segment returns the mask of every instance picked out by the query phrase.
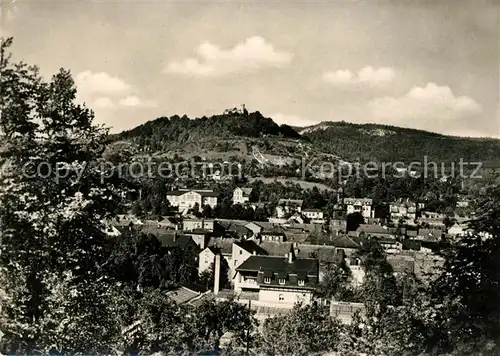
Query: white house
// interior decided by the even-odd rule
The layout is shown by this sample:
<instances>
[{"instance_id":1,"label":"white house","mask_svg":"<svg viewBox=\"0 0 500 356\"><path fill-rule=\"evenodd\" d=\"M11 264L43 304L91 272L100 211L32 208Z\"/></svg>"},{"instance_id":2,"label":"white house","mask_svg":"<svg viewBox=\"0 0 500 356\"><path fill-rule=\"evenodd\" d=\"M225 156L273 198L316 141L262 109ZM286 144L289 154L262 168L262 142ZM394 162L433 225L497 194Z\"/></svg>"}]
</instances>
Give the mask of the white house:
<instances>
[{"instance_id":1,"label":"white house","mask_svg":"<svg viewBox=\"0 0 500 356\"><path fill-rule=\"evenodd\" d=\"M207 270L211 267L211 265L215 263L215 256L221 251L217 247L211 246L207 247L200 252L198 260L199 260L198 273L200 274Z\"/></svg>"},{"instance_id":2,"label":"white house","mask_svg":"<svg viewBox=\"0 0 500 356\"><path fill-rule=\"evenodd\" d=\"M448 229L448 234L452 236L464 236L466 233L468 229L468 226L464 224L460 224L456 223Z\"/></svg>"},{"instance_id":3,"label":"white house","mask_svg":"<svg viewBox=\"0 0 500 356\"><path fill-rule=\"evenodd\" d=\"M233 192L233 204L244 204L248 202L249 202L251 193L252 193L253 189L254 188L244 188L236 187Z\"/></svg>"},{"instance_id":4,"label":"white house","mask_svg":"<svg viewBox=\"0 0 500 356\"><path fill-rule=\"evenodd\" d=\"M302 213L301 212L303 204L303 200L285 199L280 199L276 208L276 214L277 218L281 218L285 217L286 214L292 214L296 212Z\"/></svg>"},{"instance_id":5,"label":"white house","mask_svg":"<svg viewBox=\"0 0 500 356\"><path fill-rule=\"evenodd\" d=\"M255 241L251 240L242 240L240 241L234 241L232 247L232 253L230 269L231 273L231 279L235 276L236 268L240 266L244 262L252 255L267 255L267 252L258 245Z\"/></svg>"},{"instance_id":6,"label":"white house","mask_svg":"<svg viewBox=\"0 0 500 356\"><path fill-rule=\"evenodd\" d=\"M347 209L347 214L350 214L358 212L365 218L374 218L374 210L372 207L373 203L373 199L363 198L345 198L344 203Z\"/></svg>"},{"instance_id":7,"label":"white house","mask_svg":"<svg viewBox=\"0 0 500 356\"><path fill-rule=\"evenodd\" d=\"M319 264L316 259L304 258L295 258L294 253L292 251L284 257L278 256L251 256L236 269L235 288L235 292L240 293L253 294L260 303L265 303L270 306L276 305L291 308L298 302L305 304L310 304L313 298L313 294L317 286L319 278Z\"/></svg>"},{"instance_id":8,"label":"white house","mask_svg":"<svg viewBox=\"0 0 500 356\"><path fill-rule=\"evenodd\" d=\"M217 205L218 193L212 190L208 189L198 189L194 190L188 189L181 189L177 190L174 190L167 193L167 199L172 207L179 207L179 211L184 211L193 208L197 203L201 212L202 206L208 205L213 208Z\"/></svg>"},{"instance_id":9,"label":"white house","mask_svg":"<svg viewBox=\"0 0 500 356\"><path fill-rule=\"evenodd\" d=\"M417 215L417 208L421 209L423 208L423 204L412 202L408 199L405 200L401 199L390 204L390 216L393 221L401 219L415 220Z\"/></svg>"},{"instance_id":10,"label":"white house","mask_svg":"<svg viewBox=\"0 0 500 356\"><path fill-rule=\"evenodd\" d=\"M203 229L212 232L214 231L214 220L210 219L184 219L182 223L184 232L185 231L191 231L199 229Z\"/></svg>"},{"instance_id":11,"label":"white house","mask_svg":"<svg viewBox=\"0 0 500 356\"><path fill-rule=\"evenodd\" d=\"M320 209L303 209L302 212L302 214L311 220L322 220L324 219L324 215L322 210Z\"/></svg>"}]
</instances>

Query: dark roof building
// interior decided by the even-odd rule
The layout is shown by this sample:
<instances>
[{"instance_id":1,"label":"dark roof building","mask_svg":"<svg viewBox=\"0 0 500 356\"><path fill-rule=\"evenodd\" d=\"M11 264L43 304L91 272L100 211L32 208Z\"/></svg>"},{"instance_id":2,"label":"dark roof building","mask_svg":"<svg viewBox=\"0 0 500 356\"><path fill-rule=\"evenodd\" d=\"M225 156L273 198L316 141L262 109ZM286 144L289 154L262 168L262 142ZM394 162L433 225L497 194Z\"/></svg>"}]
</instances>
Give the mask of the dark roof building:
<instances>
[{"instance_id":1,"label":"dark roof building","mask_svg":"<svg viewBox=\"0 0 500 356\"><path fill-rule=\"evenodd\" d=\"M238 241L234 241L234 245L235 244L246 251L252 254L261 255L267 255L267 252L256 243L255 241L251 240L242 240Z\"/></svg>"},{"instance_id":2,"label":"dark roof building","mask_svg":"<svg viewBox=\"0 0 500 356\"><path fill-rule=\"evenodd\" d=\"M257 256L255 255L250 257L238 267L236 269L237 272L243 274L251 274L256 275L258 285L261 289L266 288L280 288L307 289L312 290L316 288L319 277L319 264L316 259L306 258L294 258L291 256L286 257L272 256Z\"/></svg>"}]
</instances>

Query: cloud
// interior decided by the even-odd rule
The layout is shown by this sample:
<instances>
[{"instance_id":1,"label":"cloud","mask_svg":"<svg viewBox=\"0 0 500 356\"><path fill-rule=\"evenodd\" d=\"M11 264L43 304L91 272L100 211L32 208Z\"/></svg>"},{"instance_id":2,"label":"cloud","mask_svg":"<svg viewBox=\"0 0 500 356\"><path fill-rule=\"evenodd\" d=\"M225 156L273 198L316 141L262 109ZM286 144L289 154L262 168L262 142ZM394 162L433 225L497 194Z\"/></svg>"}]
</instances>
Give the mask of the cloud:
<instances>
[{"instance_id":1,"label":"cloud","mask_svg":"<svg viewBox=\"0 0 500 356\"><path fill-rule=\"evenodd\" d=\"M447 122L474 116L482 112L481 106L473 99L467 96L455 96L449 86L439 86L434 83L429 83L424 87L413 87L405 96L399 97L386 97L373 99L368 103L372 114L377 118L395 122L407 120L418 120L430 125L434 124L442 124L443 120Z\"/></svg>"},{"instance_id":2,"label":"cloud","mask_svg":"<svg viewBox=\"0 0 500 356\"><path fill-rule=\"evenodd\" d=\"M323 73L322 80L331 85L344 87L348 86L353 87L364 87L362 86L378 87L383 86L392 81L395 77L395 72L392 68L386 67L381 67L377 69L370 66L368 66L361 69L355 74L347 69L340 69L336 71L330 71Z\"/></svg>"},{"instance_id":3,"label":"cloud","mask_svg":"<svg viewBox=\"0 0 500 356\"><path fill-rule=\"evenodd\" d=\"M12 22L14 22L19 16L19 7L13 3L15 0L9 3L5 2L6 3L0 3L0 37L4 37L6 38L12 36L11 32L9 28Z\"/></svg>"},{"instance_id":4,"label":"cloud","mask_svg":"<svg viewBox=\"0 0 500 356\"><path fill-rule=\"evenodd\" d=\"M123 80L117 77L112 76L104 72L93 72L87 70L77 74L75 78L75 82L79 91L86 95L102 94L105 95L117 95L125 93L131 90L132 86L127 83Z\"/></svg>"},{"instance_id":5,"label":"cloud","mask_svg":"<svg viewBox=\"0 0 500 356\"><path fill-rule=\"evenodd\" d=\"M5 3L0 6L0 16L4 22L7 21L13 21L18 16L19 12L19 8L18 6L14 4L14 0L9 3ZM2 24L5 25L5 23Z\"/></svg>"},{"instance_id":6,"label":"cloud","mask_svg":"<svg viewBox=\"0 0 500 356\"><path fill-rule=\"evenodd\" d=\"M146 100L140 98L134 95L129 95L119 101L119 105L129 107L142 107L149 108L156 107L156 103L154 101Z\"/></svg>"},{"instance_id":7,"label":"cloud","mask_svg":"<svg viewBox=\"0 0 500 356\"><path fill-rule=\"evenodd\" d=\"M116 106L110 98L106 97L98 97L93 101L92 106L93 107L100 109L114 109Z\"/></svg>"},{"instance_id":8,"label":"cloud","mask_svg":"<svg viewBox=\"0 0 500 356\"><path fill-rule=\"evenodd\" d=\"M156 107L156 102L149 100L142 99L137 96L133 95L129 95L120 99L113 99L109 97L103 96L98 97L91 101L91 108L99 109L114 110L125 107L146 108L152 108Z\"/></svg>"},{"instance_id":9,"label":"cloud","mask_svg":"<svg viewBox=\"0 0 500 356\"><path fill-rule=\"evenodd\" d=\"M290 63L293 56L289 53L277 50L263 38L258 36L254 36L249 38L230 49L225 50L216 45L206 42L200 45L197 49L198 58L190 58L180 61L171 61L163 72L176 74L206 77L213 77L226 75L241 72L245 72L254 71L264 67L280 67Z\"/></svg>"},{"instance_id":10,"label":"cloud","mask_svg":"<svg viewBox=\"0 0 500 356\"><path fill-rule=\"evenodd\" d=\"M280 124L285 124L291 126L298 126L300 127L312 125L316 124L320 122L321 121L317 120L306 119L298 116L285 114L281 113L276 113L270 116L276 123Z\"/></svg>"}]
</instances>

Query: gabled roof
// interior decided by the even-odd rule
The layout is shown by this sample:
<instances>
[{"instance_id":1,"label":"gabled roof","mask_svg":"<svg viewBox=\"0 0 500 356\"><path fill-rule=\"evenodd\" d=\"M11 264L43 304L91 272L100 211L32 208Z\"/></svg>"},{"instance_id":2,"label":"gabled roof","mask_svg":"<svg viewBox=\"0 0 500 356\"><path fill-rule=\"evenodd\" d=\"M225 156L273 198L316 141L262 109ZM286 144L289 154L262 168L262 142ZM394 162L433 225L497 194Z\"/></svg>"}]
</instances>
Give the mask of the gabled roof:
<instances>
[{"instance_id":1,"label":"gabled roof","mask_svg":"<svg viewBox=\"0 0 500 356\"><path fill-rule=\"evenodd\" d=\"M209 246L216 246L222 253L223 254L231 254L232 252L232 247L234 241L236 241L232 238L211 237L210 236L208 243Z\"/></svg>"},{"instance_id":2,"label":"gabled roof","mask_svg":"<svg viewBox=\"0 0 500 356\"><path fill-rule=\"evenodd\" d=\"M225 227L226 231L234 232L241 235L248 235L252 233L252 230L243 225L232 223L228 223L230 224L225 224L224 229Z\"/></svg>"},{"instance_id":3,"label":"gabled roof","mask_svg":"<svg viewBox=\"0 0 500 356\"><path fill-rule=\"evenodd\" d=\"M244 196L248 196L252 193L253 189L254 188L238 187L234 189L240 189L242 191L243 195Z\"/></svg>"},{"instance_id":4,"label":"gabled roof","mask_svg":"<svg viewBox=\"0 0 500 356\"><path fill-rule=\"evenodd\" d=\"M372 199L366 198L344 198L344 203L350 205L356 204L358 203L364 205L372 205L373 201Z\"/></svg>"},{"instance_id":5,"label":"gabled roof","mask_svg":"<svg viewBox=\"0 0 500 356\"><path fill-rule=\"evenodd\" d=\"M441 237L443 233L443 230L437 229L419 229L418 231L418 235L421 236L434 236Z\"/></svg>"},{"instance_id":6,"label":"gabled roof","mask_svg":"<svg viewBox=\"0 0 500 356\"><path fill-rule=\"evenodd\" d=\"M209 230L200 228L197 228L192 230L186 231L184 231L184 234L189 235L207 235L213 233Z\"/></svg>"},{"instance_id":7,"label":"gabled roof","mask_svg":"<svg viewBox=\"0 0 500 356\"><path fill-rule=\"evenodd\" d=\"M260 247L264 249L267 253L268 255L275 256L283 256L291 251L293 244L292 242L286 242L280 243L264 241L260 243Z\"/></svg>"},{"instance_id":8,"label":"gabled roof","mask_svg":"<svg viewBox=\"0 0 500 356\"><path fill-rule=\"evenodd\" d=\"M186 193L186 191L177 190L174 190L167 192L166 196L178 196L182 195Z\"/></svg>"},{"instance_id":9,"label":"gabled roof","mask_svg":"<svg viewBox=\"0 0 500 356\"><path fill-rule=\"evenodd\" d=\"M344 234L338 235L331 234L322 232L314 232L308 236L305 242L314 245L326 245L335 247L340 248L347 248L356 249L360 247L360 245L348 236Z\"/></svg>"},{"instance_id":10,"label":"gabled roof","mask_svg":"<svg viewBox=\"0 0 500 356\"><path fill-rule=\"evenodd\" d=\"M235 244L246 251L252 254L255 252L258 255L267 255L267 252L258 245L255 241L251 240L242 240L240 241L234 241L234 245Z\"/></svg>"},{"instance_id":11,"label":"gabled roof","mask_svg":"<svg viewBox=\"0 0 500 356\"><path fill-rule=\"evenodd\" d=\"M221 248L214 246L209 246L205 248L209 250L215 255L218 254L222 252Z\"/></svg>"},{"instance_id":12,"label":"gabled roof","mask_svg":"<svg viewBox=\"0 0 500 356\"><path fill-rule=\"evenodd\" d=\"M204 197L218 197L219 193L212 190L204 189L179 189L177 190L169 191L166 196L178 196L183 195L190 192L195 192L199 194Z\"/></svg>"},{"instance_id":13,"label":"gabled roof","mask_svg":"<svg viewBox=\"0 0 500 356\"><path fill-rule=\"evenodd\" d=\"M177 304L183 304L188 302L196 297L197 297L201 294L188 288L182 287L179 288L168 292L167 291L166 295Z\"/></svg>"},{"instance_id":14,"label":"gabled roof","mask_svg":"<svg viewBox=\"0 0 500 356\"><path fill-rule=\"evenodd\" d=\"M395 229L392 228L388 228L381 225L361 224L356 231L359 232L364 232L368 234L372 233L375 234L386 234L390 235L395 234Z\"/></svg>"},{"instance_id":15,"label":"gabled roof","mask_svg":"<svg viewBox=\"0 0 500 356\"><path fill-rule=\"evenodd\" d=\"M306 208L308 209L303 209L302 212L317 212L319 213L323 211L321 209L311 208Z\"/></svg>"},{"instance_id":16,"label":"gabled roof","mask_svg":"<svg viewBox=\"0 0 500 356\"><path fill-rule=\"evenodd\" d=\"M263 235L283 235L286 233L286 229L281 226L277 225L276 225L269 228L262 230L260 234Z\"/></svg>"},{"instance_id":17,"label":"gabled roof","mask_svg":"<svg viewBox=\"0 0 500 356\"><path fill-rule=\"evenodd\" d=\"M238 271L247 271L256 272L260 271L276 273L297 274L297 275L302 274L314 276L317 276L319 265L317 259L305 258L298 258L289 263L287 257L273 256L255 256L250 256L250 257L238 267L235 269Z\"/></svg>"},{"instance_id":18,"label":"gabled roof","mask_svg":"<svg viewBox=\"0 0 500 356\"><path fill-rule=\"evenodd\" d=\"M191 243L195 245L197 244L192 240L193 239L189 236L185 235L179 235L177 236L173 234L161 234L163 235L158 235L156 236L163 246L168 247L180 247L184 249L185 248Z\"/></svg>"}]
</instances>

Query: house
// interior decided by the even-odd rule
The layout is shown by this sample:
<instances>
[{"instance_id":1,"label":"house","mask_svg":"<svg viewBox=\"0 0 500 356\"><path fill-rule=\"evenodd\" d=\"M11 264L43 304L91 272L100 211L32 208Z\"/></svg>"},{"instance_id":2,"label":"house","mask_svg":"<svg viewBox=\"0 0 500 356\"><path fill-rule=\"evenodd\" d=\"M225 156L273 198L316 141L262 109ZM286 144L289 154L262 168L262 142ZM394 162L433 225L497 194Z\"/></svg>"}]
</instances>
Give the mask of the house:
<instances>
[{"instance_id":1,"label":"house","mask_svg":"<svg viewBox=\"0 0 500 356\"><path fill-rule=\"evenodd\" d=\"M213 190L209 189L177 189L179 190L174 190L167 193L167 199L172 207L178 207L179 211L186 211L192 208L197 204L201 212L203 206L208 205L212 208L215 208L219 194Z\"/></svg>"},{"instance_id":2,"label":"house","mask_svg":"<svg viewBox=\"0 0 500 356\"><path fill-rule=\"evenodd\" d=\"M396 240L391 238L378 238L377 240L387 253L398 253L403 250L403 246L402 242Z\"/></svg>"},{"instance_id":3,"label":"house","mask_svg":"<svg viewBox=\"0 0 500 356\"><path fill-rule=\"evenodd\" d=\"M192 239L200 249L204 249L207 245L210 238L210 236L213 234L209 231L204 229L193 229L195 230L188 231L184 231L183 234L192 238Z\"/></svg>"},{"instance_id":4,"label":"house","mask_svg":"<svg viewBox=\"0 0 500 356\"><path fill-rule=\"evenodd\" d=\"M231 274L231 278L235 277L236 268L240 266L244 262L252 255L267 255L267 252L258 245L255 241L251 240L238 240L233 242L232 247L232 254L230 268Z\"/></svg>"},{"instance_id":5,"label":"house","mask_svg":"<svg viewBox=\"0 0 500 356\"><path fill-rule=\"evenodd\" d=\"M170 229L177 230L179 229L179 225L176 219L175 219L171 217L167 217L157 222L157 227L160 228Z\"/></svg>"},{"instance_id":6,"label":"house","mask_svg":"<svg viewBox=\"0 0 500 356\"><path fill-rule=\"evenodd\" d=\"M303 215L311 220L322 220L324 219L324 215L322 210L320 209L315 209L309 208L311 209L303 209L302 212Z\"/></svg>"},{"instance_id":7,"label":"house","mask_svg":"<svg viewBox=\"0 0 500 356\"><path fill-rule=\"evenodd\" d=\"M112 237L117 237L122 235L122 234L115 226L105 223L105 227L104 225L103 231L107 236Z\"/></svg>"},{"instance_id":8,"label":"house","mask_svg":"<svg viewBox=\"0 0 500 356\"><path fill-rule=\"evenodd\" d=\"M203 229L212 232L214 232L214 220L210 219L185 219L182 224L183 226L183 230L186 231L192 231L198 229Z\"/></svg>"},{"instance_id":9,"label":"house","mask_svg":"<svg viewBox=\"0 0 500 356\"><path fill-rule=\"evenodd\" d=\"M419 240L434 241L440 241L442 238L444 234L443 230L437 229L419 229L418 231L417 238L415 238Z\"/></svg>"},{"instance_id":10,"label":"house","mask_svg":"<svg viewBox=\"0 0 500 356\"><path fill-rule=\"evenodd\" d=\"M448 235L455 236L462 236L466 235L468 229L469 229L467 225L466 224L462 224L456 223L448 229Z\"/></svg>"},{"instance_id":11,"label":"house","mask_svg":"<svg viewBox=\"0 0 500 356\"><path fill-rule=\"evenodd\" d=\"M198 273L200 274L209 269L215 262L215 257L218 253L222 255L222 250L219 248L215 246L208 246L199 253L199 257L198 262L199 262ZM224 258L224 256L221 257Z\"/></svg>"},{"instance_id":12,"label":"house","mask_svg":"<svg viewBox=\"0 0 500 356\"><path fill-rule=\"evenodd\" d=\"M244 225L240 223L233 222L229 222L222 225L225 231L226 236L232 236L238 238L248 239L248 238L252 237L253 233L252 230L251 230Z\"/></svg>"},{"instance_id":13,"label":"house","mask_svg":"<svg viewBox=\"0 0 500 356\"><path fill-rule=\"evenodd\" d=\"M423 211L420 213L420 217L417 220L418 224L421 225L427 225L433 227L439 228L443 228L445 227L444 220L447 216L444 214L433 212Z\"/></svg>"},{"instance_id":14,"label":"house","mask_svg":"<svg viewBox=\"0 0 500 356\"><path fill-rule=\"evenodd\" d=\"M310 304L313 298L313 294L317 286L319 279L319 263L316 259L306 258L296 258L292 250L285 257L279 256L262 256L252 255L246 261L236 268L235 287L236 292L246 292L254 294L260 303L268 303L269 306L278 305L285 306L291 308L298 302L306 304Z\"/></svg>"},{"instance_id":15,"label":"house","mask_svg":"<svg viewBox=\"0 0 500 356\"><path fill-rule=\"evenodd\" d=\"M204 287L195 285L184 285L177 288L166 293L166 296L177 304L189 304L204 294L208 292Z\"/></svg>"},{"instance_id":16,"label":"house","mask_svg":"<svg viewBox=\"0 0 500 356\"><path fill-rule=\"evenodd\" d=\"M423 203L417 203L413 202L408 199L400 199L390 204L390 217L392 221L397 221L401 219L408 220L415 220L417 216L417 211L424 208Z\"/></svg>"},{"instance_id":17,"label":"house","mask_svg":"<svg viewBox=\"0 0 500 356\"><path fill-rule=\"evenodd\" d=\"M402 231L395 228L390 228L381 225L377 225L361 224L355 232L357 237L369 237L367 236L382 238L391 238L393 239L401 233L402 235Z\"/></svg>"},{"instance_id":18,"label":"house","mask_svg":"<svg viewBox=\"0 0 500 356\"><path fill-rule=\"evenodd\" d=\"M141 226L139 225L144 225L144 222L139 219L134 215L130 214L118 214L115 220L113 220L113 225L118 226L129 226L132 222L132 225L136 225Z\"/></svg>"},{"instance_id":19,"label":"house","mask_svg":"<svg viewBox=\"0 0 500 356\"><path fill-rule=\"evenodd\" d=\"M233 204L244 204L248 202L249 202L251 194L252 194L253 188L244 188L236 187L233 192Z\"/></svg>"},{"instance_id":20,"label":"house","mask_svg":"<svg viewBox=\"0 0 500 356\"><path fill-rule=\"evenodd\" d=\"M184 252L195 252L197 256L199 250L198 246L191 237L192 236L181 235L176 232L172 234L160 234L156 236L162 245L168 248L173 248L177 247L181 248Z\"/></svg>"},{"instance_id":21,"label":"house","mask_svg":"<svg viewBox=\"0 0 500 356\"><path fill-rule=\"evenodd\" d=\"M276 216L279 218L284 218L286 215L295 213L296 212L301 212L303 204L303 200L289 199L280 199L276 208Z\"/></svg>"},{"instance_id":22,"label":"house","mask_svg":"<svg viewBox=\"0 0 500 356\"><path fill-rule=\"evenodd\" d=\"M250 222L244 225L244 226L248 229L252 231L252 235L255 236L259 234L263 229L263 226L260 224L256 222Z\"/></svg>"},{"instance_id":23,"label":"house","mask_svg":"<svg viewBox=\"0 0 500 356\"><path fill-rule=\"evenodd\" d=\"M302 215L300 213L296 212L286 220L285 224L300 224L298 225L304 224L304 219Z\"/></svg>"},{"instance_id":24,"label":"house","mask_svg":"<svg viewBox=\"0 0 500 356\"><path fill-rule=\"evenodd\" d=\"M345 198L344 201L347 210L347 214L359 213L365 218L374 218L374 210L372 207L373 203L373 199L363 198Z\"/></svg>"},{"instance_id":25,"label":"house","mask_svg":"<svg viewBox=\"0 0 500 356\"><path fill-rule=\"evenodd\" d=\"M266 229L260 232L259 237L259 241L279 242L281 243L286 241L287 239L284 228L280 226L275 226L270 229Z\"/></svg>"},{"instance_id":26,"label":"house","mask_svg":"<svg viewBox=\"0 0 500 356\"><path fill-rule=\"evenodd\" d=\"M233 244L235 240L234 238L214 237L213 236L209 238L207 245L208 246L213 247L220 251L223 260L230 266L232 265L232 254Z\"/></svg>"}]
</instances>

